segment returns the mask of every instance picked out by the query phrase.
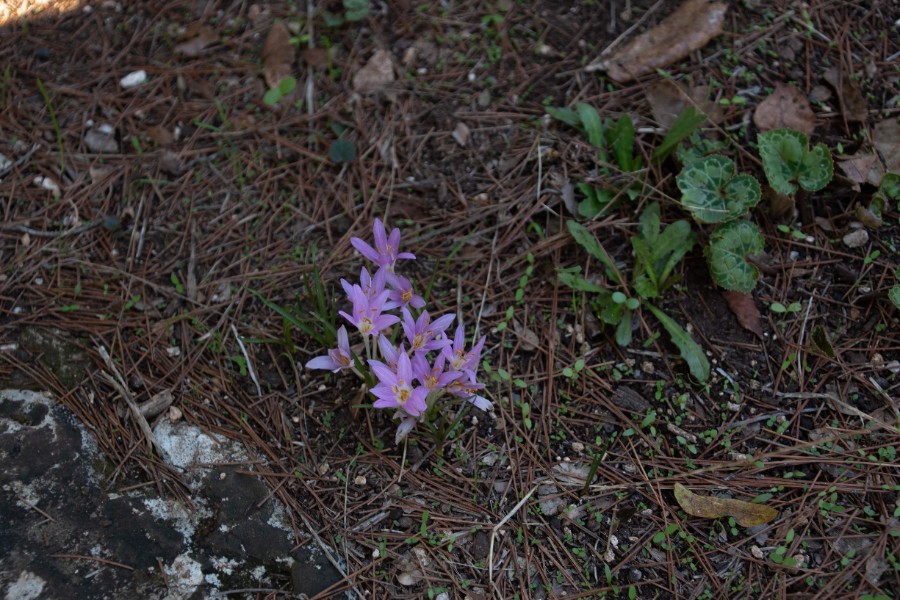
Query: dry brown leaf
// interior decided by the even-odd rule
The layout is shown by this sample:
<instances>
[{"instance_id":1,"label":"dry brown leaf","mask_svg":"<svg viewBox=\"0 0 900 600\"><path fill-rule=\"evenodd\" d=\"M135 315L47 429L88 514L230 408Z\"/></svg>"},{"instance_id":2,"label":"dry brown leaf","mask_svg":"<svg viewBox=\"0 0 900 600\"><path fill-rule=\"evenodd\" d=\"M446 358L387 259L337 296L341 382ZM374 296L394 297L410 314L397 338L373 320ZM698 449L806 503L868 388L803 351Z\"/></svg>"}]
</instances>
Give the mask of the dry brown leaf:
<instances>
[{"instance_id":1,"label":"dry brown leaf","mask_svg":"<svg viewBox=\"0 0 900 600\"><path fill-rule=\"evenodd\" d=\"M263 75L268 88L275 88L282 79L291 74L295 55L295 47L290 44L291 35L285 25L277 21L270 29L267 36L263 52Z\"/></svg>"},{"instance_id":2,"label":"dry brown leaf","mask_svg":"<svg viewBox=\"0 0 900 600\"><path fill-rule=\"evenodd\" d=\"M329 50L324 48L306 48L301 51L301 56L306 63L312 67L318 69L324 69L328 67L330 61Z\"/></svg>"},{"instance_id":3,"label":"dry brown leaf","mask_svg":"<svg viewBox=\"0 0 900 600\"><path fill-rule=\"evenodd\" d=\"M375 52L364 67L361 68L355 75L353 79L353 86L354 90L360 93L370 93L379 91L383 89L389 84L394 81L394 72L392 60L390 55L386 50L380 49Z\"/></svg>"},{"instance_id":4,"label":"dry brown leaf","mask_svg":"<svg viewBox=\"0 0 900 600\"><path fill-rule=\"evenodd\" d=\"M793 196L778 193L770 188L764 188L769 205L769 214L776 219L793 218L796 212L796 202Z\"/></svg>"},{"instance_id":5,"label":"dry brown leaf","mask_svg":"<svg viewBox=\"0 0 900 600\"><path fill-rule=\"evenodd\" d=\"M781 83L777 83L775 91L758 106L754 114L754 122L759 129L763 131L780 128L788 128L797 130L809 135L813 133L815 121L815 116L805 95L793 85Z\"/></svg>"},{"instance_id":6,"label":"dry brown leaf","mask_svg":"<svg viewBox=\"0 0 900 600\"><path fill-rule=\"evenodd\" d=\"M900 173L900 122L896 118L883 120L875 125L873 133L873 144L880 154L887 172Z\"/></svg>"},{"instance_id":7,"label":"dry brown leaf","mask_svg":"<svg viewBox=\"0 0 900 600\"><path fill-rule=\"evenodd\" d=\"M744 527L752 527L766 523L774 519L777 515L777 511L767 505L731 499L725 499L695 494L682 485L676 482L674 489L676 499L683 510L690 515L702 518L710 518L733 517L738 524Z\"/></svg>"},{"instance_id":8,"label":"dry brown leaf","mask_svg":"<svg viewBox=\"0 0 900 600\"><path fill-rule=\"evenodd\" d=\"M711 122L717 123L722 120L724 113L720 105L709 100L709 86L702 85L686 88L682 83L669 80L662 80L647 87L645 93L655 119L658 125L665 129L669 129L676 119L688 106L692 106L707 116Z\"/></svg>"},{"instance_id":9,"label":"dry brown leaf","mask_svg":"<svg viewBox=\"0 0 900 600\"><path fill-rule=\"evenodd\" d=\"M650 30L638 36L600 65L615 82L625 82L656 71L677 61L705 45L712 39L722 33L727 6L724 2L711 2L707 0L687 0L672 14Z\"/></svg>"},{"instance_id":10,"label":"dry brown leaf","mask_svg":"<svg viewBox=\"0 0 900 600\"><path fill-rule=\"evenodd\" d=\"M763 334L761 323L761 315L751 294L734 291L723 291L722 294L730 308L743 328L755 334L757 337L762 338Z\"/></svg>"},{"instance_id":11,"label":"dry brown leaf","mask_svg":"<svg viewBox=\"0 0 900 600\"><path fill-rule=\"evenodd\" d=\"M204 49L218 41L218 36L214 30L206 26L202 26L189 30L186 35L187 40L177 45L174 50L176 54L180 54L189 57L195 57L200 55Z\"/></svg>"},{"instance_id":12,"label":"dry brown leaf","mask_svg":"<svg viewBox=\"0 0 900 600\"><path fill-rule=\"evenodd\" d=\"M155 126L151 126L146 129L144 133L145 137L156 145L159 146L166 146L176 142L174 134L162 126L157 125Z\"/></svg>"},{"instance_id":13,"label":"dry brown leaf","mask_svg":"<svg viewBox=\"0 0 900 600\"><path fill-rule=\"evenodd\" d=\"M839 67L831 67L823 74L823 78L834 88L837 93L843 114L848 121L852 121L861 122L866 120L868 113L868 106L866 101L859 88L847 74L842 72Z\"/></svg>"},{"instance_id":14,"label":"dry brown leaf","mask_svg":"<svg viewBox=\"0 0 900 600\"><path fill-rule=\"evenodd\" d=\"M868 183L874 186L879 186L883 177L883 173L881 164L878 158L875 154L857 154L842 161L838 161L838 165L850 181L856 184ZM859 192L859 185L854 187Z\"/></svg>"}]
</instances>

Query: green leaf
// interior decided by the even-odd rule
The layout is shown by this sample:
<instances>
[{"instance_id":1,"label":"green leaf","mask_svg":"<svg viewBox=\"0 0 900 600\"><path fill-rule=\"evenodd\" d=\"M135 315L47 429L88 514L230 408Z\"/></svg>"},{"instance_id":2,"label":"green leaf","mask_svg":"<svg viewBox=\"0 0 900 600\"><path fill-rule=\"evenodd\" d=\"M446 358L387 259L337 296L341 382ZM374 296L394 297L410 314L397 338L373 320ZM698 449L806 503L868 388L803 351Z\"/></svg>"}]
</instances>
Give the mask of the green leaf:
<instances>
[{"instance_id":1,"label":"green leaf","mask_svg":"<svg viewBox=\"0 0 900 600\"><path fill-rule=\"evenodd\" d=\"M645 304L668 332L673 343L678 347L680 354L687 364L692 375L700 382L705 382L709 379L710 365L702 349L681 326L661 310L650 304Z\"/></svg>"},{"instance_id":2,"label":"green leaf","mask_svg":"<svg viewBox=\"0 0 900 600\"><path fill-rule=\"evenodd\" d=\"M894 173L888 173L883 176L882 181L878 190L873 197L872 205L876 205L876 201L880 201L879 206L882 212L889 207L892 201L900 200L900 174ZM900 205L897 209L900 210Z\"/></svg>"},{"instance_id":3,"label":"green leaf","mask_svg":"<svg viewBox=\"0 0 900 600\"><path fill-rule=\"evenodd\" d=\"M900 310L900 285L895 285L889 290L888 294L890 299L895 306Z\"/></svg>"},{"instance_id":4,"label":"green leaf","mask_svg":"<svg viewBox=\"0 0 900 600\"><path fill-rule=\"evenodd\" d=\"M658 203L654 202L645 209L639 218L640 227L639 230L641 238L650 246L654 245L657 237L661 230L660 207Z\"/></svg>"},{"instance_id":5,"label":"green leaf","mask_svg":"<svg viewBox=\"0 0 900 600\"><path fill-rule=\"evenodd\" d=\"M618 323L616 330L615 338L618 345L622 347L626 347L630 345L632 337L632 311L626 309L622 314L622 316Z\"/></svg>"},{"instance_id":6,"label":"green leaf","mask_svg":"<svg viewBox=\"0 0 900 600\"><path fill-rule=\"evenodd\" d=\"M622 116L608 132L608 138L613 150L617 163L622 170L628 172L636 170L639 166L640 161L633 156L633 150L635 131L631 118L627 114Z\"/></svg>"},{"instance_id":7,"label":"green leaf","mask_svg":"<svg viewBox=\"0 0 900 600\"><path fill-rule=\"evenodd\" d=\"M800 132L788 129L777 129L759 134L759 149L765 174L770 185L776 192L790 196L797 191L798 185L809 192L817 191L825 187L830 181L833 175L833 165L830 150L823 144L817 144L812 150L808 150L808 137Z\"/></svg>"},{"instance_id":8,"label":"green leaf","mask_svg":"<svg viewBox=\"0 0 900 600\"><path fill-rule=\"evenodd\" d=\"M759 270L746 260L747 256L763 253L764 241L758 227L753 223L746 221L737 221L721 226L713 232L706 252L711 276L718 285L729 290L744 292L751 292L759 276Z\"/></svg>"},{"instance_id":9,"label":"green leaf","mask_svg":"<svg viewBox=\"0 0 900 600\"><path fill-rule=\"evenodd\" d=\"M612 260L605 250L593 234L589 230L579 223L573 220L567 220L567 226L574 239L593 256L602 262L617 279L620 279L618 272Z\"/></svg>"},{"instance_id":10,"label":"green leaf","mask_svg":"<svg viewBox=\"0 0 900 600\"><path fill-rule=\"evenodd\" d=\"M733 220L745 214L758 203L761 196L760 186L754 177L746 174L736 175L736 169L733 161L723 156L715 155L696 160L684 167L675 180L682 193L681 202L684 208L691 212L695 220L702 223L720 223Z\"/></svg>"},{"instance_id":11,"label":"green leaf","mask_svg":"<svg viewBox=\"0 0 900 600\"><path fill-rule=\"evenodd\" d=\"M546 112L552 117L566 124L578 129L582 129L582 123L577 113L572 109L565 107L546 107Z\"/></svg>"},{"instance_id":12,"label":"green leaf","mask_svg":"<svg viewBox=\"0 0 900 600\"><path fill-rule=\"evenodd\" d=\"M603 132L602 122L597 111L593 106L583 103L577 103L576 109L581 123L587 136L589 143L596 148L601 149L605 147Z\"/></svg>"},{"instance_id":13,"label":"green leaf","mask_svg":"<svg viewBox=\"0 0 900 600\"><path fill-rule=\"evenodd\" d=\"M363 20L369 15L369 4L368 0L343 0L343 5L345 12L344 17L345 15L346 20L351 22Z\"/></svg>"},{"instance_id":14,"label":"green leaf","mask_svg":"<svg viewBox=\"0 0 900 600\"><path fill-rule=\"evenodd\" d=\"M652 158L657 161L665 160L675 149L679 143L691 136L707 119L706 115L699 111L694 106L688 106L678 117L672 125L661 143L653 152Z\"/></svg>"},{"instance_id":15,"label":"green leaf","mask_svg":"<svg viewBox=\"0 0 900 600\"><path fill-rule=\"evenodd\" d=\"M826 331L820 324L813 329L811 336L812 345L819 351L830 358L835 358L836 354L833 346L830 341Z\"/></svg>"},{"instance_id":16,"label":"green leaf","mask_svg":"<svg viewBox=\"0 0 900 600\"><path fill-rule=\"evenodd\" d=\"M271 88L265 92L263 97L263 101L266 105L271 106L275 105L282 99L283 95L278 88Z\"/></svg>"},{"instance_id":17,"label":"green leaf","mask_svg":"<svg viewBox=\"0 0 900 600\"><path fill-rule=\"evenodd\" d=\"M576 186L578 190L582 192L587 198L579 203L578 209L579 215L589 219L594 218L611 207L611 203L614 199L616 195L613 191L608 189L595 187L585 182L579 182Z\"/></svg>"},{"instance_id":18,"label":"green leaf","mask_svg":"<svg viewBox=\"0 0 900 600\"><path fill-rule=\"evenodd\" d=\"M280 92L281 92L282 96L286 96L292 92L296 88L297 82L296 78L292 76L286 76L280 80L277 87Z\"/></svg>"},{"instance_id":19,"label":"green leaf","mask_svg":"<svg viewBox=\"0 0 900 600\"><path fill-rule=\"evenodd\" d=\"M352 162L356 157L356 150L354 144L345 138L340 138L331 143L329 150L329 158L336 163L343 163Z\"/></svg>"},{"instance_id":20,"label":"green leaf","mask_svg":"<svg viewBox=\"0 0 900 600\"><path fill-rule=\"evenodd\" d=\"M557 272L560 283L576 291L600 293L608 290L583 278L580 274L580 267L575 267L572 269L559 269Z\"/></svg>"},{"instance_id":21,"label":"green leaf","mask_svg":"<svg viewBox=\"0 0 900 600\"><path fill-rule=\"evenodd\" d=\"M724 151L727 149L727 145L722 141L709 139L701 137L697 131L689 137L689 139L678 145L676 152L677 159L684 165L688 165L694 161L717 152Z\"/></svg>"}]
</instances>

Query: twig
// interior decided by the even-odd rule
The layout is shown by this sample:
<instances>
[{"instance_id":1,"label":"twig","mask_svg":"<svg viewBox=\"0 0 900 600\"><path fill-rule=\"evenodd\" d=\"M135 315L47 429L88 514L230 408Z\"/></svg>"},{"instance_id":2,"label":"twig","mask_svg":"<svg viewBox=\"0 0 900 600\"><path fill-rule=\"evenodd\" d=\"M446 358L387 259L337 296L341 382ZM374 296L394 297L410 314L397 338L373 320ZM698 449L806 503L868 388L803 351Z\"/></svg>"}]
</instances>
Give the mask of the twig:
<instances>
[{"instance_id":1,"label":"twig","mask_svg":"<svg viewBox=\"0 0 900 600\"><path fill-rule=\"evenodd\" d=\"M145 437L152 450L155 450L159 456L163 456L162 449L155 437L146 419L141 413L140 409L128 389L122 376L115 365L106 349L102 345L97 348L98 352L113 375L106 373L101 373L101 376L120 394L127 404L135 420Z\"/></svg>"},{"instance_id":2,"label":"twig","mask_svg":"<svg viewBox=\"0 0 900 600\"><path fill-rule=\"evenodd\" d=\"M499 523L493 527L491 534L489 547L488 560L489 580L495 592L499 593L493 580L493 565L494 545L497 532L528 500L539 487L535 486L509 511Z\"/></svg>"},{"instance_id":3,"label":"twig","mask_svg":"<svg viewBox=\"0 0 900 600\"><path fill-rule=\"evenodd\" d=\"M246 363L248 374L255 385L258 397L262 398L262 391L251 361L243 342L233 322L231 325L231 329L236 339Z\"/></svg>"},{"instance_id":4,"label":"twig","mask_svg":"<svg viewBox=\"0 0 900 600\"><path fill-rule=\"evenodd\" d=\"M110 560L92 556L84 555L58 553L56 554L50 554L47 556L54 558L78 559L92 561L133 571L136 569L129 565Z\"/></svg>"}]
</instances>

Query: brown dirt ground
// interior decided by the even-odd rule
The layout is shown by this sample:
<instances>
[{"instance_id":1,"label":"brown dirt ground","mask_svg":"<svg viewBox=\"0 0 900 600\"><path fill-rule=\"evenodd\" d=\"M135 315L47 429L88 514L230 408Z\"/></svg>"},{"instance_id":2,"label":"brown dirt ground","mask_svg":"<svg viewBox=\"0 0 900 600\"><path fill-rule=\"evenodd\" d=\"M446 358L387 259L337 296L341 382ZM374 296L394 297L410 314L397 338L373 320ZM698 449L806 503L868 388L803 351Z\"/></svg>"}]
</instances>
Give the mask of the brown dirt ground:
<instances>
[{"instance_id":1,"label":"brown dirt ground","mask_svg":"<svg viewBox=\"0 0 900 600\"><path fill-rule=\"evenodd\" d=\"M110 477L123 485L152 480L165 493L182 494L176 475L146 449L139 426L114 408L120 402L102 379L98 344L110 349L139 401L172 389L184 419L241 440L268 462L267 480L293 513L300 542L313 530L342 552L348 575L341 589L370 598L577 598L892 598L900 595L897 397L900 326L885 291L897 282L899 230L896 204L862 247L849 249L840 240L875 188L838 178L805 201L795 222L777 218L762 206L752 214L765 233L769 264L753 294L763 313L763 339L742 329L711 282L697 248L683 262L684 279L663 305L706 349L715 370L707 385L696 385L649 313L642 314L631 347L619 348L578 297L557 284L555 267L591 264L566 231L561 186L591 177L596 154L573 129L544 118L546 107L588 102L606 116L631 115L640 129L636 145L646 158L660 140L644 92L658 74L621 86L583 68L633 25L639 32L659 22L675 4L645 2L373 2L370 17L356 24L329 25L321 11L342 12L341 2L316 3L313 22L301 2L104 2L56 15L53 10L7 22L0 31L0 152L16 163L1 183L0 378L52 388L90 428L118 469ZM431 290L432 313L452 311L487 335L488 390L497 408L462 427L441 458L418 433L406 448L393 446L392 424L381 413L353 408L362 396L350 382L303 370L302 363L323 351L294 331L294 353L284 343L282 319L254 295L309 313L304 277L316 266L330 290L360 269L349 237L368 237L375 216L404 228L404 247L420 257L406 273ZM847 155L871 150L873 124L898 115L898 3L861 1L731 2L724 34L667 70L677 79L710 84L716 99L745 98L726 105L720 125L741 168L763 177L752 149L752 112L778 81L792 81L808 95L832 65L856 76L868 110L862 123L845 120L835 98L816 104L816 140ZM680 219L671 161L649 171L644 195L591 226L617 262L630 265L630 242L641 207L658 200L666 222ZM276 20L313 35L291 67L300 84L274 109L263 103L263 46ZM775 521L751 528L685 515L672 494L676 482L702 494L764 500L779 512ZM38 328L82 349L90 365L73 385L21 337ZM352 78L378 48L389 50L399 78L377 94L355 94ZM102 122L114 127L112 152L98 153L85 145L85 135ZM358 151L353 161L335 164L328 154L340 131ZM816 325L828 332L837 354L831 359L808 343ZM177 51L204 26L212 43L190 56ZM123 90L118 80L139 68L149 75L145 85ZM514 299L531 253L535 267L520 303ZM800 312L776 314L767 306L801 302ZM776 228L786 222L810 237L799 241ZM586 490L584 474L595 456L603 459ZM58 182L58 198L35 181L39 176ZM464 146L451 136L460 122L470 130ZM580 358L586 366L573 378L562 373ZM496 330L511 305L516 324ZM411 570L419 582L402 585Z\"/></svg>"}]
</instances>

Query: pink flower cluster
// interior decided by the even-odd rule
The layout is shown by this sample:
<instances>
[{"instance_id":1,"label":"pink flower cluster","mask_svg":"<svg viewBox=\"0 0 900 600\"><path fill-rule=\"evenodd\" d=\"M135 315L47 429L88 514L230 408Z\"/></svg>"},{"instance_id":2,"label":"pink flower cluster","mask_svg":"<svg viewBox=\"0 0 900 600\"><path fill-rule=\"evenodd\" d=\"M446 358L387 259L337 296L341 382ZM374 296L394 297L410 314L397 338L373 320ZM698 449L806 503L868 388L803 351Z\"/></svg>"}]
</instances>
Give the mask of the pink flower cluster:
<instances>
[{"instance_id":1,"label":"pink flower cluster","mask_svg":"<svg viewBox=\"0 0 900 600\"><path fill-rule=\"evenodd\" d=\"M449 395L470 403L482 410L488 410L493 404L478 393L485 386L477 382L476 373L485 339L481 338L471 349L466 348L464 327L459 323L451 340L446 332L456 318L451 314L432 319L421 296L416 294L410 281L394 272L396 262L401 259L415 259L414 254L398 252L401 231L396 227L388 236L382 222L376 218L374 225L374 247L359 238L351 238L351 245L378 267L373 276L364 266L360 273L359 283L352 284L342 279L341 284L352 306L351 312L340 311L341 315L363 335L368 358L367 363L378 382L369 390L375 398L374 407L394 410L394 416L400 420L396 437L398 443L422 420L440 397ZM326 369L335 372L356 369L346 327L342 325L338 330L338 346L309 361L305 367L312 369ZM402 329L401 343L396 347L389 339L391 327L398 323Z\"/></svg>"}]
</instances>

